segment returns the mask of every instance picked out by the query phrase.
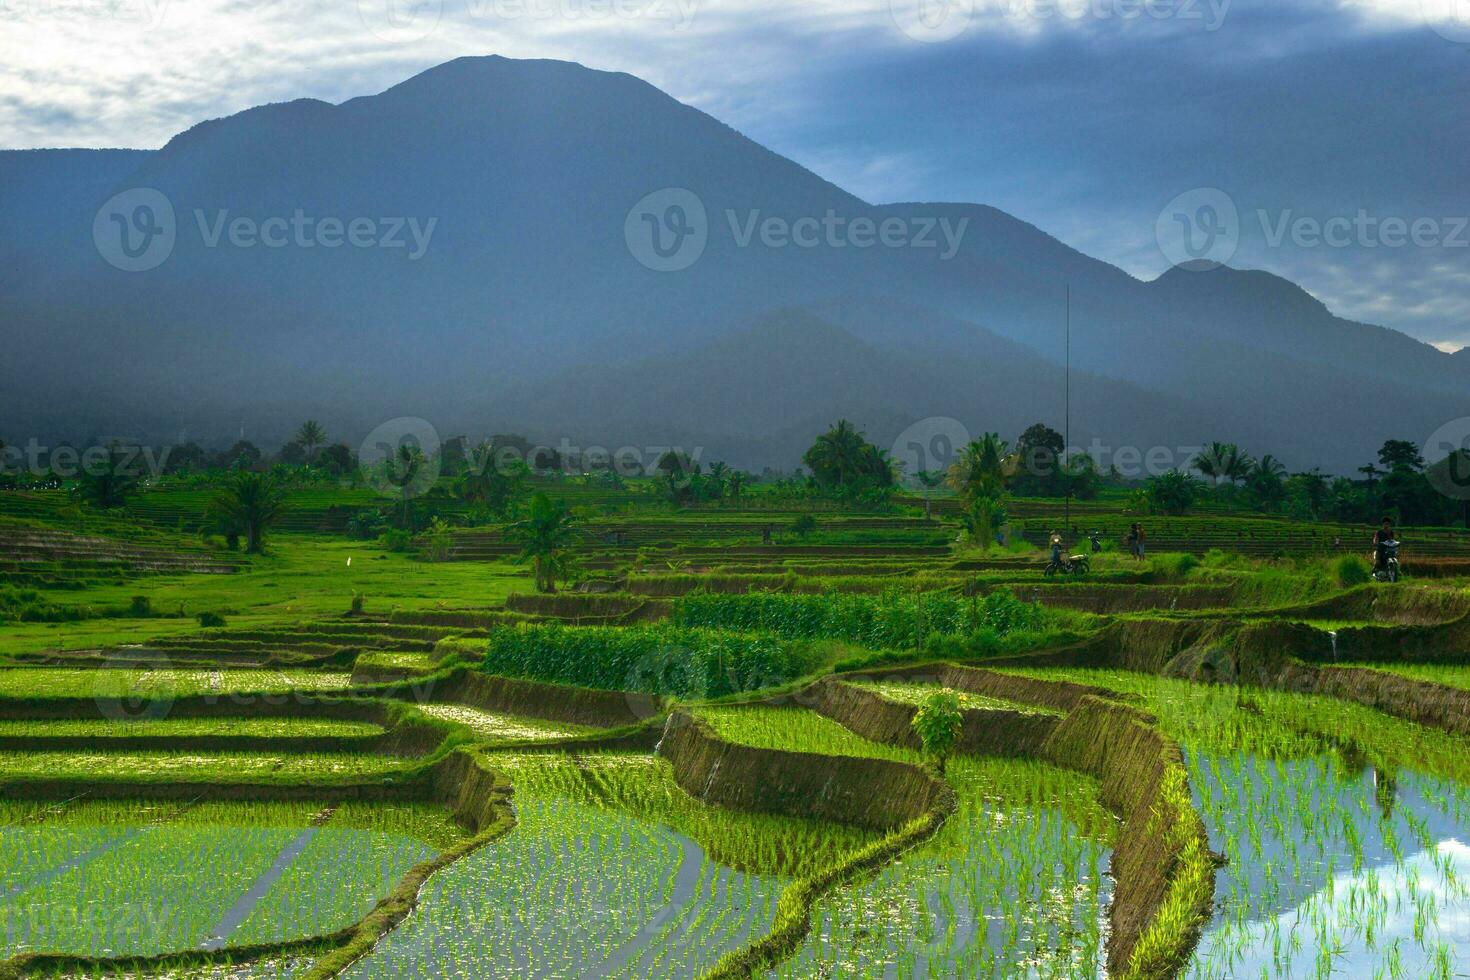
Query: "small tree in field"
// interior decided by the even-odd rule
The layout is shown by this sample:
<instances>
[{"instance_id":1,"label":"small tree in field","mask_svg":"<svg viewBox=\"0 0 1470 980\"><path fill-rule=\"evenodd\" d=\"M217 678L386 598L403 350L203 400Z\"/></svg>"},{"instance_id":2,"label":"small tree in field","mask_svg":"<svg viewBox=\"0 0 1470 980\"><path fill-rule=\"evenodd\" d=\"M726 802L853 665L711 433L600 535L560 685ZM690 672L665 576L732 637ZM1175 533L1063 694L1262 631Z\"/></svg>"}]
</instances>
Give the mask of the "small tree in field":
<instances>
[{"instance_id":1,"label":"small tree in field","mask_svg":"<svg viewBox=\"0 0 1470 980\"><path fill-rule=\"evenodd\" d=\"M576 562L574 547L578 535L575 518L565 506L538 492L531 499L527 517L506 527L506 536L521 547L521 552L516 561L532 563L536 591L548 593L554 592L557 579L563 578L572 571Z\"/></svg>"},{"instance_id":2,"label":"small tree in field","mask_svg":"<svg viewBox=\"0 0 1470 980\"><path fill-rule=\"evenodd\" d=\"M946 760L952 752L960 734L963 720L958 696L951 691L937 691L929 696L919 708L911 723L922 744L924 754L933 760L940 773L944 772Z\"/></svg>"}]
</instances>

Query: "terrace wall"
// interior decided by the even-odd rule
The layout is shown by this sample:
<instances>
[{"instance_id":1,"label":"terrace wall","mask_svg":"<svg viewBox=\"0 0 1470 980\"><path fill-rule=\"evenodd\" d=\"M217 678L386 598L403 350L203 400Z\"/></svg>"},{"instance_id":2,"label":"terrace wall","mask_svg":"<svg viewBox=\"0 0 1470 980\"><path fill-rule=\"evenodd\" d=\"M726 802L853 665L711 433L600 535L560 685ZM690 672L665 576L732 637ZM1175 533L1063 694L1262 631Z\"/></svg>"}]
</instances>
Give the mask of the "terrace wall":
<instances>
[{"instance_id":1,"label":"terrace wall","mask_svg":"<svg viewBox=\"0 0 1470 980\"><path fill-rule=\"evenodd\" d=\"M803 692L802 703L858 734L875 742L899 745L918 750L923 744L911 726L918 707L888 699L874 692L828 676ZM963 722L957 746L958 751L980 755L1013 758L1033 755L1062 720L1056 716L1001 709L966 708L962 710Z\"/></svg>"},{"instance_id":2,"label":"terrace wall","mask_svg":"<svg viewBox=\"0 0 1470 980\"><path fill-rule=\"evenodd\" d=\"M727 742L686 712L676 710L668 719L657 753L670 761L676 782L693 797L705 803L737 809L835 821L878 830L891 830L927 814L950 792L949 787L917 766L887 760L814 754L760 748Z\"/></svg>"}]
</instances>

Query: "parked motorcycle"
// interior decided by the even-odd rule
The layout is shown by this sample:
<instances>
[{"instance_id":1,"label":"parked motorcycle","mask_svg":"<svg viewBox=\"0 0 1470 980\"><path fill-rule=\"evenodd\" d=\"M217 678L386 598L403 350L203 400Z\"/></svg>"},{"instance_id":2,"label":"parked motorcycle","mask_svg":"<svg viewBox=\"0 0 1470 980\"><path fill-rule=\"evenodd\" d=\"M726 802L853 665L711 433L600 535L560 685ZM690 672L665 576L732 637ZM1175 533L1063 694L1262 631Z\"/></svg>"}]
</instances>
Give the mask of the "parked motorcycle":
<instances>
[{"instance_id":1,"label":"parked motorcycle","mask_svg":"<svg viewBox=\"0 0 1470 980\"><path fill-rule=\"evenodd\" d=\"M1044 574L1049 577L1057 574L1084 575L1090 570L1090 557L1086 554L1076 554L1049 561Z\"/></svg>"},{"instance_id":2,"label":"parked motorcycle","mask_svg":"<svg viewBox=\"0 0 1470 980\"><path fill-rule=\"evenodd\" d=\"M1400 569L1398 556L1400 545L1399 540L1390 540L1382 543L1383 559L1374 569L1372 575L1374 580L1380 582L1398 582L1400 575Z\"/></svg>"}]
</instances>

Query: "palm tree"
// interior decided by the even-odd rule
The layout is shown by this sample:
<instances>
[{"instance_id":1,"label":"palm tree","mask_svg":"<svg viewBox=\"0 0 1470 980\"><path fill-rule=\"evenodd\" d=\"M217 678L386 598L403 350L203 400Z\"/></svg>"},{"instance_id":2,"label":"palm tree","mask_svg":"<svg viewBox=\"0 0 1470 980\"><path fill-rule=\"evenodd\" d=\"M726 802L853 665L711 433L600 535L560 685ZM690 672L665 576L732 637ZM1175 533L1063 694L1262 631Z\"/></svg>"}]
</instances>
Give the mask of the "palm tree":
<instances>
[{"instance_id":1,"label":"palm tree","mask_svg":"<svg viewBox=\"0 0 1470 980\"><path fill-rule=\"evenodd\" d=\"M113 509L123 507L140 482L136 472L124 465L124 454L115 444L109 447L105 461L100 466L88 462L83 469L74 495L99 509Z\"/></svg>"},{"instance_id":2,"label":"palm tree","mask_svg":"<svg viewBox=\"0 0 1470 980\"><path fill-rule=\"evenodd\" d=\"M715 499L723 497L725 489L730 473L729 467L723 461L717 461L710 464L708 473L710 494Z\"/></svg>"},{"instance_id":3,"label":"palm tree","mask_svg":"<svg viewBox=\"0 0 1470 980\"><path fill-rule=\"evenodd\" d=\"M326 434L322 426L314 420L307 420L298 429L295 439L304 449L308 463L314 461L317 449L326 443Z\"/></svg>"},{"instance_id":4,"label":"palm tree","mask_svg":"<svg viewBox=\"0 0 1470 980\"><path fill-rule=\"evenodd\" d=\"M383 460L381 465L386 482L399 488L402 507L401 521L403 528L410 529L410 502L413 486L419 474L428 461L417 443L405 441L400 443L394 452Z\"/></svg>"},{"instance_id":5,"label":"palm tree","mask_svg":"<svg viewBox=\"0 0 1470 980\"><path fill-rule=\"evenodd\" d=\"M1252 475L1277 480L1283 479L1287 472L1287 467L1271 454L1264 454L1254 466Z\"/></svg>"},{"instance_id":6,"label":"palm tree","mask_svg":"<svg viewBox=\"0 0 1470 980\"><path fill-rule=\"evenodd\" d=\"M964 507L967 511L974 501L982 497L999 498L1003 493L1006 483L1015 470L1015 458L1010 453L1008 443L992 432L967 444L961 451L956 461L949 469L947 477L949 484L961 498Z\"/></svg>"},{"instance_id":7,"label":"palm tree","mask_svg":"<svg viewBox=\"0 0 1470 980\"><path fill-rule=\"evenodd\" d=\"M1202 475L1213 480L1217 487L1222 479L1228 479L1233 484L1250 476L1255 462L1234 443L1215 441L1205 446L1191 463L1192 467Z\"/></svg>"},{"instance_id":8,"label":"palm tree","mask_svg":"<svg viewBox=\"0 0 1470 980\"><path fill-rule=\"evenodd\" d=\"M224 485L211 500L207 509L208 514L219 526L244 537L248 554L263 552L267 530L278 521L285 510L286 492L268 472L238 471L228 477Z\"/></svg>"},{"instance_id":9,"label":"palm tree","mask_svg":"<svg viewBox=\"0 0 1470 980\"><path fill-rule=\"evenodd\" d=\"M742 471L738 470L732 470L727 477L727 484L730 498L738 498L741 494L745 484L748 479L748 475Z\"/></svg>"},{"instance_id":10,"label":"palm tree","mask_svg":"<svg viewBox=\"0 0 1470 980\"><path fill-rule=\"evenodd\" d=\"M538 492L532 498L525 518L506 527L506 537L522 547L516 562L531 561L537 591L549 593L554 592L557 578L563 577L571 571L575 563L573 548L578 532L575 527L576 519L564 504L552 501L544 492Z\"/></svg>"}]
</instances>

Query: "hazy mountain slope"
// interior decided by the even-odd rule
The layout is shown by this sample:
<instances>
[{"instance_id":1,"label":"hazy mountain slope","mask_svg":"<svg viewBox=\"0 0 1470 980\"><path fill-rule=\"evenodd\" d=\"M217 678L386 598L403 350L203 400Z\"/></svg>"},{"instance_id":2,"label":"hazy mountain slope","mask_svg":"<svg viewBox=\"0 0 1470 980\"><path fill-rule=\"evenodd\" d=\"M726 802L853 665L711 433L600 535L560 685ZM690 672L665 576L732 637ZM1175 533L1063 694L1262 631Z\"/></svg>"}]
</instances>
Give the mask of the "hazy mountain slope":
<instances>
[{"instance_id":1,"label":"hazy mountain slope","mask_svg":"<svg viewBox=\"0 0 1470 980\"><path fill-rule=\"evenodd\" d=\"M671 359L727 410L763 419L737 428L749 447L782 443L780 413L794 427L834 413L820 399L897 415L922 407L878 369L882 360L912 388L954 393L1017 377L1000 398L963 403L1025 419L1054 416L1040 376L1060 360L1065 293L1071 291L1074 367L1123 381L1086 414L1105 441L1131 444L1233 437L1298 464L1352 468L1389 436L1418 438L1469 409L1466 363L1389 330L1340 320L1293 285L1263 273L1175 272L1146 284L994 208L967 204L870 205L638 79L561 62L471 58L436 67L383 92L335 106L309 99L267 106L196 125L150 155L32 158L0 198L0 220L15 213L45 225L0 264L0 317L14 339L0 377L18 434L77 438L94 431L231 432L247 421L266 443L286 435L288 420L309 411L346 430L401 414L423 414L451 427L504 428L479 412L609 422L637 431L669 424L662 409L607 394L597 412L586 412L580 386L633 362ZM720 342L775 310L807 309L864 346L861 381L841 387L816 363L822 353L789 338L744 336L744 343L781 340L792 366L761 394L788 415L741 403L717 357L748 358L746 349ZM115 190L154 187L172 203L179 235L168 260L148 272L126 273L106 263L92 240L97 204ZM704 208L704 254L682 271L656 272L637 261L624 232L635 203L666 187L692 190ZM396 247L232 245L228 222L293 218L368 221L374 241L410 219L423 234L421 257L402 226ZM934 247L860 245L849 237L808 247L755 232L767 219L896 222L911 232L928 223ZM948 259L935 222L964 233ZM698 424L731 438L713 404Z\"/></svg>"}]
</instances>

